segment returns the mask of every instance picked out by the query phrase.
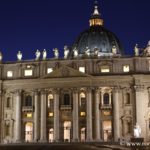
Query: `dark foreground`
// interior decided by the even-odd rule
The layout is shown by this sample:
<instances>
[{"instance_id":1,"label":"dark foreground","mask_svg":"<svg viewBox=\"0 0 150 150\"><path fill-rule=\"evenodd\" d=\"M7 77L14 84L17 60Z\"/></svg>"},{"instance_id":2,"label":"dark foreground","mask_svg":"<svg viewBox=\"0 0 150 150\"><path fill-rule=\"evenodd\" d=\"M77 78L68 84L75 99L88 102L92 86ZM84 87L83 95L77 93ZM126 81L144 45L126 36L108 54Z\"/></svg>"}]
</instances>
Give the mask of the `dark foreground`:
<instances>
[{"instance_id":1,"label":"dark foreground","mask_svg":"<svg viewBox=\"0 0 150 150\"><path fill-rule=\"evenodd\" d=\"M80 143L68 144L64 144L66 143L60 144L61 143L57 144L14 144L4 145L0 145L0 150L150 150L148 147L148 149L144 148L140 149L132 149L128 147L127 149L127 147L123 147L115 145L109 145L93 144L84 144Z\"/></svg>"},{"instance_id":2,"label":"dark foreground","mask_svg":"<svg viewBox=\"0 0 150 150\"><path fill-rule=\"evenodd\" d=\"M16 145L0 145L0 150L113 150L113 148L109 148L106 146L98 146L86 144L26 144L22 145L18 144ZM115 150L117 150L116 147Z\"/></svg>"}]
</instances>

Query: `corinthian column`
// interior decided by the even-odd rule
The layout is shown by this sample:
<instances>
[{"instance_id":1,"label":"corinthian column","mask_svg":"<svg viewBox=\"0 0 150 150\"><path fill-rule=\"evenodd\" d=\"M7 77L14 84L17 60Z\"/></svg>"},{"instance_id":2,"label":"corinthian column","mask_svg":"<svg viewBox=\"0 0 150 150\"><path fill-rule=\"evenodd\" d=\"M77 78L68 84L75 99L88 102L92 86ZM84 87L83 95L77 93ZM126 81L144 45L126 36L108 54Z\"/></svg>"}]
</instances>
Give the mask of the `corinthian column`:
<instances>
[{"instance_id":1,"label":"corinthian column","mask_svg":"<svg viewBox=\"0 0 150 150\"><path fill-rule=\"evenodd\" d=\"M119 88L114 88L113 91L113 120L114 134L114 141L117 142L120 137L120 116L119 113L120 115L119 108L119 91L120 93Z\"/></svg>"},{"instance_id":2,"label":"corinthian column","mask_svg":"<svg viewBox=\"0 0 150 150\"><path fill-rule=\"evenodd\" d=\"M86 140L88 141L92 141L93 140L92 133L92 97L91 88L88 88L87 91L87 95L86 100L87 98L86 107L87 107L86 110L87 114L86 115Z\"/></svg>"},{"instance_id":3,"label":"corinthian column","mask_svg":"<svg viewBox=\"0 0 150 150\"><path fill-rule=\"evenodd\" d=\"M79 113L78 110L78 90L76 89L74 89L73 94L73 141L78 141L79 139L79 125L78 118L79 120L78 113Z\"/></svg>"},{"instance_id":4,"label":"corinthian column","mask_svg":"<svg viewBox=\"0 0 150 150\"><path fill-rule=\"evenodd\" d=\"M16 104L16 110L15 119L16 123L15 130L15 140L17 143L21 142L21 113L22 115L21 110L21 90L17 90L15 94Z\"/></svg>"},{"instance_id":5,"label":"corinthian column","mask_svg":"<svg viewBox=\"0 0 150 150\"><path fill-rule=\"evenodd\" d=\"M142 130L141 131L141 135L139 135L145 139L146 140L150 140L145 138L147 138L146 134L147 136L148 134L146 128L146 115L145 117L146 108L148 107L149 99L148 92L147 88L142 85L137 85L133 88L135 88L135 92L136 104L136 123L139 125Z\"/></svg>"},{"instance_id":6,"label":"corinthian column","mask_svg":"<svg viewBox=\"0 0 150 150\"><path fill-rule=\"evenodd\" d=\"M42 142L46 142L47 141L46 134L46 92L47 91L43 90L41 92L41 128L40 132L41 130L40 135L40 141Z\"/></svg>"},{"instance_id":7,"label":"corinthian column","mask_svg":"<svg viewBox=\"0 0 150 150\"><path fill-rule=\"evenodd\" d=\"M100 141L100 113L99 109L100 101L99 102L100 96L99 89L96 89L95 92L95 139L96 141Z\"/></svg>"},{"instance_id":8,"label":"corinthian column","mask_svg":"<svg viewBox=\"0 0 150 150\"><path fill-rule=\"evenodd\" d=\"M55 142L59 141L59 91L60 90L56 89L54 91L54 140Z\"/></svg>"},{"instance_id":9,"label":"corinthian column","mask_svg":"<svg viewBox=\"0 0 150 150\"><path fill-rule=\"evenodd\" d=\"M39 94L37 90L34 92L34 100L35 106L34 119L34 139L35 143L38 139L39 140L40 136L39 138L39 129L40 131L39 126L39 112L40 114L39 109L40 111L39 106Z\"/></svg>"}]
</instances>

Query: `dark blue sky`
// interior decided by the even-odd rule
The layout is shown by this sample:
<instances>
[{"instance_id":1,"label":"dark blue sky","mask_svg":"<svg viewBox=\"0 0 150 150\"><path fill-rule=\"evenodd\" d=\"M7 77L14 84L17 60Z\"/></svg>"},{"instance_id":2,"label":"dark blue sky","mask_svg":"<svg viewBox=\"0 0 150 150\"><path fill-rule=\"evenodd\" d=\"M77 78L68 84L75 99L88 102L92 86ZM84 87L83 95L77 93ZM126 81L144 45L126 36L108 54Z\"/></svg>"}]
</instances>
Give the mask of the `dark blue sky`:
<instances>
[{"instance_id":1,"label":"dark blue sky","mask_svg":"<svg viewBox=\"0 0 150 150\"><path fill-rule=\"evenodd\" d=\"M63 53L64 44L70 46L79 34L83 31L89 27L88 21L93 10L93 0L0 0L0 48L4 56L4 61L9 61L16 60L16 55L19 49L23 54L23 59L34 59L36 49L42 50L45 48L48 52L48 58L53 54L52 49L56 47L60 49ZM145 47L150 39L150 1L148 0L99 0L99 3L102 16L105 22L105 27L116 34L120 40L127 54L131 54L136 43L138 43L140 47Z\"/></svg>"}]
</instances>

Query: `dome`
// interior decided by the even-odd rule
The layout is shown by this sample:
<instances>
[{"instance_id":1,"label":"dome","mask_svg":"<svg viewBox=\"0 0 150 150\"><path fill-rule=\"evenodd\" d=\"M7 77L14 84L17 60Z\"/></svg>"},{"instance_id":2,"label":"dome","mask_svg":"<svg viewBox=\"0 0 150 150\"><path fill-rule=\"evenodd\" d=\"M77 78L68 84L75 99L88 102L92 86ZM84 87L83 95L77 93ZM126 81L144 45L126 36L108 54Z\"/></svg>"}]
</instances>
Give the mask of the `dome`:
<instances>
[{"instance_id":1,"label":"dome","mask_svg":"<svg viewBox=\"0 0 150 150\"><path fill-rule=\"evenodd\" d=\"M98 49L100 53L105 54L110 54L112 53L112 49L115 45L117 52L117 54L123 54L123 50L121 46L120 42L114 33L111 32L104 28L105 27L99 26L91 26L89 29L81 33L73 45L73 48L77 47L79 54L85 54L86 49L89 49L91 54L94 53L95 49Z\"/></svg>"},{"instance_id":2,"label":"dome","mask_svg":"<svg viewBox=\"0 0 150 150\"><path fill-rule=\"evenodd\" d=\"M78 54L81 55L86 54L87 50L89 54L90 55L95 54L95 50L99 51L98 52L98 56L104 56L117 55L121 56L120 55L124 54L123 49L118 39L115 34L108 30L103 26L103 19L101 19L100 14L98 10L98 6L96 5L95 4L94 11L89 21L90 25L90 28L81 33L73 44L72 49L76 49L78 50Z\"/></svg>"}]
</instances>

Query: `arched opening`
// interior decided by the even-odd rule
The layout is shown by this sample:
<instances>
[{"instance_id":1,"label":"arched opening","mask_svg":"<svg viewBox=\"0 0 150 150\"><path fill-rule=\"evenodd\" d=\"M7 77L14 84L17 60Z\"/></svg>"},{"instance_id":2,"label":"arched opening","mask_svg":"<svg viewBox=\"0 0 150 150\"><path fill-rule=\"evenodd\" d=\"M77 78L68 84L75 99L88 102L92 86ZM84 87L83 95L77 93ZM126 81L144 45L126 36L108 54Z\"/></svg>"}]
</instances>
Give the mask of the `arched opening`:
<instances>
[{"instance_id":1,"label":"arched opening","mask_svg":"<svg viewBox=\"0 0 150 150\"><path fill-rule=\"evenodd\" d=\"M86 97L85 93L81 92L83 93L80 93L80 105L82 108L86 107Z\"/></svg>"},{"instance_id":2,"label":"arched opening","mask_svg":"<svg viewBox=\"0 0 150 150\"><path fill-rule=\"evenodd\" d=\"M86 139L86 128L84 127L82 128L81 129L81 135L80 133L81 137L81 142L84 142Z\"/></svg>"},{"instance_id":3,"label":"arched opening","mask_svg":"<svg viewBox=\"0 0 150 150\"><path fill-rule=\"evenodd\" d=\"M64 124L64 141L66 142L70 142L71 138L71 121L65 121Z\"/></svg>"},{"instance_id":4,"label":"arched opening","mask_svg":"<svg viewBox=\"0 0 150 150\"><path fill-rule=\"evenodd\" d=\"M48 97L48 108L53 108L54 103L53 98L54 100L53 95L54 94L49 94Z\"/></svg>"},{"instance_id":5,"label":"arched opening","mask_svg":"<svg viewBox=\"0 0 150 150\"><path fill-rule=\"evenodd\" d=\"M64 105L70 105L70 95L68 94L64 94Z\"/></svg>"},{"instance_id":6,"label":"arched opening","mask_svg":"<svg viewBox=\"0 0 150 150\"><path fill-rule=\"evenodd\" d=\"M54 129L52 128L50 129L49 130L49 142L53 142L54 140Z\"/></svg>"},{"instance_id":7,"label":"arched opening","mask_svg":"<svg viewBox=\"0 0 150 150\"><path fill-rule=\"evenodd\" d=\"M25 125L25 141L28 142L32 142L33 138L33 123L29 122L28 121Z\"/></svg>"},{"instance_id":8,"label":"arched opening","mask_svg":"<svg viewBox=\"0 0 150 150\"><path fill-rule=\"evenodd\" d=\"M32 97L29 95L27 95L25 99L25 106L27 107L32 106Z\"/></svg>"},{"instance_id":9,"label":"arched opening","mask_svg":"<svg viewBox=\"0 0 150 150\"><path fill-rule=\"evenodd\" d=\"M108 121L103 121L103 139L106 143L107 142L112 140L112 121L110 120L106 120Z\"/></svg>"},{"instance_id":10,"label":"arched opening","mask_svg":"<svg viewBox=\"0 0 150 150\"><path fill-rule=\"evenodd\" d=\"M110 104L109 101L109 94L107 93L106 92L103 96L103 104L105 105L109 105Z\"/></svg>"}]
</instances>

